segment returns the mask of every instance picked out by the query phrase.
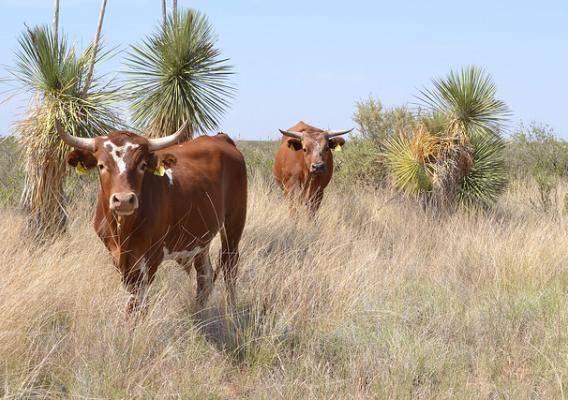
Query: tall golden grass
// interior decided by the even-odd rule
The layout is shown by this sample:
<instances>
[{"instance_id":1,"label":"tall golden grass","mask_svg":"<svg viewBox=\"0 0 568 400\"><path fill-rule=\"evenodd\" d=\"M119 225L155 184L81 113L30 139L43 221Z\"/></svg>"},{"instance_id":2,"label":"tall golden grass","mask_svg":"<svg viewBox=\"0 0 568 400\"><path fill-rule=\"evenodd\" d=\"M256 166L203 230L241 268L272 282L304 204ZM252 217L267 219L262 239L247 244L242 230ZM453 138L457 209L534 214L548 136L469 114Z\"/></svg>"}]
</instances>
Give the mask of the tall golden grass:
<instances>
[{"instance_id":1,"label":"tall golden grass","mask_svg":"<svg viewBox=\"0 0 568 400\"><path fill-rule=\"evenodd\" d=\"M568 242L566 218L546 218L533 211L527 198L534 190L523 184L509 190L493 212L461 211L437 218L389 191L339 190L331 187L316 218L291 218L278 192L259 178L250 183L249 216L243 239L238 296L238 316L225 313L223 284L219 280L207 310L197 314L192 313L194 284L176 264L164 263L152 288L148 315L135 326L122 313L127 296L106 252L91 227L92 206L87 196L78 200L70 216L69 233L56 242L37 246L21 241L22 217L9 210L0 210L0 395L4 398L177 398L192 399L281 398L292 399L371 398L436 399L453 398L494 399L565 398L568 387Z\"/></svg>"}]
</instances>

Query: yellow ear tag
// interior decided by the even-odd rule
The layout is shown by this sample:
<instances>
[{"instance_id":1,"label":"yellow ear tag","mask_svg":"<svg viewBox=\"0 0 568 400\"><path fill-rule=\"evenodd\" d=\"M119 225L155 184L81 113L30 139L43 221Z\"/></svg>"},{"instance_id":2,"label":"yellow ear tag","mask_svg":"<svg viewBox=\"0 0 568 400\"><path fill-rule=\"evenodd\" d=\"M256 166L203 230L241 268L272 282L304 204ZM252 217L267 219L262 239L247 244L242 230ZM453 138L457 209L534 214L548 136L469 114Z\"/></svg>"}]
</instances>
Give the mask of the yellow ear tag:
<instances>
[{"instance_id":1,"label":"yellow ear tag","mask_svg":"<svg viewBox=\"0 0 568 400\"><path fill-rule=\"evenodd\" d=\"M78 175L84 175L87 171L87 169L83 167L83 166L80 162L75 166L75 170Z\"/></svg>"},{"instance_id":2,"label":"yellow ear tag","mask_svg":"<svg viewBox=\"0 0 568 400\"><path fill-rule=\"evenodd\" d=\"M165 172L165 168L163 164L164 163L160 163L160 165L153 171L154 175L160 176L164 176Z\"/></svg>"},{"instance_id":3,"label":"yellow ear tag","mask_svg":"<svg viewBox=\"0 0 568 400\"><path fill-rule=\"evenodd\" d=\"M335 149L333 149L337 152L340 152L341 150L341 145L336 145Z\"/></svg>"}]
</instances>

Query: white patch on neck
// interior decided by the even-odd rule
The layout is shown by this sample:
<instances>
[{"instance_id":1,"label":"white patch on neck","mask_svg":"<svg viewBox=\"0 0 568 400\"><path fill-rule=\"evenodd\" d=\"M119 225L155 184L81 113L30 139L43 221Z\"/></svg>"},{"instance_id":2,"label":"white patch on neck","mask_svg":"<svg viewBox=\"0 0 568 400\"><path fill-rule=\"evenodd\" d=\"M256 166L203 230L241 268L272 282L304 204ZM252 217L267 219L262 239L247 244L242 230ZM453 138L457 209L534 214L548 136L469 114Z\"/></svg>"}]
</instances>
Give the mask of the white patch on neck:
<instances>
[{"instance_id":1,"label":"white patch on neck","mask_svg":"<svg viewBox=\"0 0 568 400\"><path fill-rule=\"evenodd\" d=\"M137 144L127 142L123 146L119 146L115 145L111 140L105 140L104 145L111 154L116 164L118 169L119 175L125 172L126 168L126 164L124 158L129 150L139 147L139 145Z\"/></svg>"},{"instance_id":2,"label":"white patch on neck","mask_svg":"<svg viewBox=\"0 0 568 400\"><path fill-rule=\"evenodd\" d=\"M191 250L187 250L174 252L170 252L164 245L163 250L164 261L165 260L175 260L178 258L185 258L192 259L199 253L203 250L203 248L197 247Z\"/></svg>"},{"instance_id":3,"label":"white patch on neck","mask_svg":"<svg viewBox=\"0 0 568 400\"><path fill-rule=\"evenodd\" d=\"M173 170L172 172L171 168L169 168L165 170L165 175L168 177L170 186L173 186Z\"/></svg>"}]
</instances>

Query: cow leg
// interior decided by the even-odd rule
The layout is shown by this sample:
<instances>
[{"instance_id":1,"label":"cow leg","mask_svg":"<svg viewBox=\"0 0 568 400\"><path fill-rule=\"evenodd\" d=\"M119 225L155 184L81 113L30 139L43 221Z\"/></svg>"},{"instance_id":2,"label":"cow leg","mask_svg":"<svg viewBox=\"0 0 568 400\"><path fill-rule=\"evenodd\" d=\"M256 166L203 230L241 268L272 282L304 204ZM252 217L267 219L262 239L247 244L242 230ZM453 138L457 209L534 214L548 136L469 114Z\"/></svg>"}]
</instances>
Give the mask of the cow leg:
<instances>
[{"instance_id":1,"label":"cow leg","mask_svg":"<svg viewBox=\"0 0 568 400\"><path fill-rule=\"evenodd\" d=\"M234 225L230 225L221 230L221 235L222 247L220 257L220 268L222 269L227 292L227 299L230 307L234 309L236 305L236 282L238 274L238 263L240 255L238 246L244 227L244 217L242 221L238 221L239 223Z\"/></svg>"},{"instance_id":2,"label":"cow leg","mask_svg":"<svg viewBox=\"0 0 568 400\"><path fill-rule=\"evenodd\" d=\"M128 315L133 315L137 316L146 312L148 305L148 293L149 287L153 279L154 274L156 270L156 266L150 266L148 262L142 257L135 265L122 275L122 281L125 287L130 294L126 307L126 311Z\"/></svg>"},{"instance_id":3,"label":"cow leg","mask_svg":"<svg viewBox=\"0 0 568 400\"><path fill-rule=\"evenodd\" d=\"M214 274L210 259L209 251L209 247L208 247L195 256L194 265L196 272L197 289L196 290L196 305L198 309L203 309L207 302L208 298L212 291L213 287L213 278Z\"/></svg>"},{"instance_id":4,"label":"cow leg","mask_svg":"<svg viewBox=\"0 0 568 400\"><path fill-rule=\"evenodd\" d=\"M317 212L321 205L321 203L323 199L323 192L322 190L318 190L310 197L309 202L309 209L312 214L314 214Z\"/></svg>"}]
</instances>

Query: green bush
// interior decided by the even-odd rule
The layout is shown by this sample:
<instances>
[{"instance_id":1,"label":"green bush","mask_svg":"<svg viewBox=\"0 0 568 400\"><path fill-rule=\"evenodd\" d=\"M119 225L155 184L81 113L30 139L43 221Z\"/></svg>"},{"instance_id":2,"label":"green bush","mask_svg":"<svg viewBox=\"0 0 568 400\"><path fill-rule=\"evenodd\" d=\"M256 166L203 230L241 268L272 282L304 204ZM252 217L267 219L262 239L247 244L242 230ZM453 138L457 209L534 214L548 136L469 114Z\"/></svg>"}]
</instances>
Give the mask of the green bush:
<instances>
[{"instance_id":1,"label":"green bush","mask_svg":"<svg viewBox=\"0 0 568 400\"><path fill-rule=\"evenodd\" d=\"M522 124L518 130L514 132L507 144L505 153L506 161L510 175L515 178L524 178L531 177L536 179L536 176L563 177L568 177L568 142L557 138L552 128L546 125L535 123L534 122L527 127Z\"/></svg>"},{"instance_id":2,"label":"green bush","mask_svg":"<svg viewBox=\"0 0 568 400\"><path fill-rule=\"evenodd\" d=\"M558 211L557 196L557 188L560 180L568 177L568 143L556 137L553 129L546 125L532 122L528 127L522 125L512 136L506 147L506 162L511 178L518 179L532 179L536 184L538 195L536 199L531 199L532 206L539 211L547 213Z\"/></svg>"},{"instance_id":3,"label":"green bush","mask_svg":"<svg viewBox=\"0 0 568 400\"><path fill-rule=\"evenodd\" d=\"M380 158L380 150L376 142L370 139L366 139L351 137L342 148L341 152L333 152L335 168L333 181L338 185L362 184L376 187L382 185L386 180L386 170L383 165Z\"/></svg>"},{"instance_id":4,"label":"green bush","mask_svg":"<svg viewBox=\"0 0 568 400\"><path fill-rule=\"evenodd\" d=\"M256 175L268 181L272 180L272 168L278 146L280 142L278 141L237 141L237 146L244 156L247 168L248 177L251 178Z\"/></svg>"},{"instance_id":5,"label":"green bush","mask_svg":"<svg viewBox=\"0 0 568 400\"><path fill-rule=\"evenodd\" d=\"M370 97L367 99L356 102L356 110L353 116L353 121L358 125L358 129L361 138L372 140L376 146L381 147L384 145L385 141L395 135L402 134L410 134L417 120L416 116L404 106L395 107L389 109L385 108L379 100Z\"/></svg>"}]
</instances>

